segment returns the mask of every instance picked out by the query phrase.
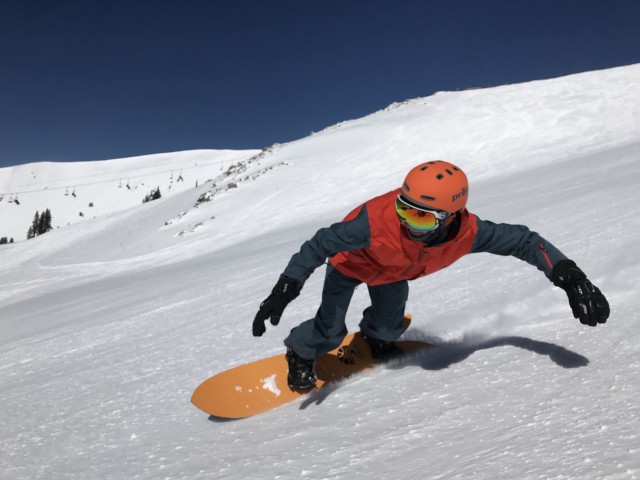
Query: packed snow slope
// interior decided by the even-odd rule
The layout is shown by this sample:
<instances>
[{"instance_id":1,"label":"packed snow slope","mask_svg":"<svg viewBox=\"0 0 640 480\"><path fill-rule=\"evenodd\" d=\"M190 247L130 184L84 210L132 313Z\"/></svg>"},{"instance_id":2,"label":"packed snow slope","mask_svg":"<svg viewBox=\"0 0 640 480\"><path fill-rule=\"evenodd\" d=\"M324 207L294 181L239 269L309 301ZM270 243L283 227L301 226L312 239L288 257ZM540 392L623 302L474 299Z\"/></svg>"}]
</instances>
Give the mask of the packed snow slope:
<instances>
[{"instance_id":1,"label":"packed snow slope","mask_svg":"<svg viewBox=\"0 0 640 480\"><path fill-rule=\"evenodd\" d=\"M83 220L29 241L0 246L0 477L10 479L290 479L634 479L640 477L640 337L637 286L640 276L640 64L550 80L471 91L442 93L397 104L364 118L345 122L294 142L257 152L239 152L230 177L181 190L156 201ZM190 404L190 395L200 382L221 370L283 351L282 342L291 327L316 313L325 268L318 269L280 322L259 339L251 337L252 317L293 253L318 229L338 221L359 202L397 187L408 169L425 159L448 159L465 169L471 181L469 209L487 220L529 225L574 259L607 296L613 310L608 324L587 328L572 317L565 295L530 265L508 257L472 254L445 270L412 283L408 309L415 317L406 337L431 340L437 347L376 369L266 414L233 422L212 421ZM348 317L348 329L355 330L368 300L366 288L357 289ZM3 226L12 221L2 210Z\"/></svg>"}]
</instances>

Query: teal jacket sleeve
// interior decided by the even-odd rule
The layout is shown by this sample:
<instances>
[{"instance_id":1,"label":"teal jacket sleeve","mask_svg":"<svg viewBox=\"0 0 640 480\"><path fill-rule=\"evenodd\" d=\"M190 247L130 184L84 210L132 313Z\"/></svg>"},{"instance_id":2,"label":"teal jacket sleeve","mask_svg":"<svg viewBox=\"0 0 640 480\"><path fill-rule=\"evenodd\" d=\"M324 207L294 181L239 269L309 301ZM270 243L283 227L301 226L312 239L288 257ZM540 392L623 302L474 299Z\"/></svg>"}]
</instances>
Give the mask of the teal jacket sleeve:
<instances>
[{"instance_id":1,"label":"teal jacket sleeve","mask_svg":"<svg viewBox=\"0 0 640 480\"><path fill-rule=\"evenodd\" d=\"M318 230L314 236L302 245L300 251L293 255L282 276L296 279L303 285L316 268L325 263L326 259L340 252L367 248L370 244L370 226L366 206L362 206L361 210L355 218L349 221L336 223L329 227Z\"/></svg>"},{"instance_id":2,"label":"teal jacket sleeve","mask_svg":"<svg viewBox=\"0 0 640 480\"><path fill-rule=\"evenodd\" d=\"M550 279L553 266L561 260L568 258L553 245L537 233L522 225L498 224L477 218L478 231L473 243L471 253L486 252L504 256L511 255L536 267Z\"/></svg>"}]
</instances>

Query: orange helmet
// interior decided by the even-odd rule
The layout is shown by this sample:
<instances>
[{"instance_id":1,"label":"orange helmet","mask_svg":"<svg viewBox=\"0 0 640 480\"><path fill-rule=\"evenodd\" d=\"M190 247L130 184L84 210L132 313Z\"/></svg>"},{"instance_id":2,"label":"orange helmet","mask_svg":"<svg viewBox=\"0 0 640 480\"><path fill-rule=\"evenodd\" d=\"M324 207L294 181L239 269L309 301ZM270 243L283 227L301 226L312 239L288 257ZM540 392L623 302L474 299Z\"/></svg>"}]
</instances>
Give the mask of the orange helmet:
<instances>
[{"instance_id":1,"label":"orange helmet","mask_svg":"<svg viewBox=\"0 0 640 480\"><path fill-rule=\"evenodd\" d=\"M453 213L465 208L468 196L468 181L464 172L458 167L446 161L437 160L423 163L413 168L406 177L402 186L402 195L421 207Z\"/></svg>"}]
</instances>

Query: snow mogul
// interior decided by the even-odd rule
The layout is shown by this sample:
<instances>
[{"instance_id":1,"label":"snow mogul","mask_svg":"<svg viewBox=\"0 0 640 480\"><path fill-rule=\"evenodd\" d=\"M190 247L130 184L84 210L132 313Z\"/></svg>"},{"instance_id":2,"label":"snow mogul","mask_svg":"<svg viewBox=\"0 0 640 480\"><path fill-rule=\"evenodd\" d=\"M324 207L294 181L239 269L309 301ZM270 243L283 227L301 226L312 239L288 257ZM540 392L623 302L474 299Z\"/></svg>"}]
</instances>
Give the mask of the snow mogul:
<instances>
[{"instance_id":1,"label":"snow mogul","mask_svg":"<svg viewBox=\"0 0 640 480\"><path fill-rule=\"evenodd\" d=\"M548 241L525 226L493 223L479 218L466 209L469 190L467 175L459 168L447 161L426 161L410 170L400 188L367 201L349 213L343 221L321 229L293 256L270 294L261 304L253 324L253 336L262 336L266 330L265 322L268 318L273 326L278 324L286 306L299 295L303 285L316 268L329 259L320 306L315 316L294 328L285 340L289 387L297 391L307 391L315 387L314 359L336 348L347 334L345 322L346 313L355 288L362 283L367 285L371 303L364 311L360 326L361 334L370 347L374 358L388 359L401 352L393 343L404 331L403 321L408 294L408 282L448 267L466 254L484 252L500 255L511 255L536 267L555 285L565 291L574 316L583 324L591 326L606 322L610 312L607 300L598 288L592 284L580 268Z\"/></svg>"}]
</instances>

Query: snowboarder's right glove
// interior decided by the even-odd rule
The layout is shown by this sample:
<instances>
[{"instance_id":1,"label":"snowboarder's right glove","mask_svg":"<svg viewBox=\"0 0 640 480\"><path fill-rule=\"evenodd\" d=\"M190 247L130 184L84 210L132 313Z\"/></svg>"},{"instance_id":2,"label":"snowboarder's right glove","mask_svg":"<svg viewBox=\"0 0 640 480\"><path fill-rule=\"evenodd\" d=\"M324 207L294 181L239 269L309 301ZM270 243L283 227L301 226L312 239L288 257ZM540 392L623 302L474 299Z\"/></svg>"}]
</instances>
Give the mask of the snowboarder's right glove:
<instances>
[{"instance_id":1,"label":"snowboarder's right glove","mask_svg":"<svg viewBox=\"0 0 640 480\"><path fill-rule=\"evenodd\" d=\"M599 289L592 284L572 260L562 260L555 265L552 271L552 280L555 285L563 289L567 293L569 301L574 317L580 320L581 323L586 325L595 326L599 323L605 323L609 316L610 312L610 308L606 299Z\"/></svg>"},{"instance_id":2,"label":"snowboarder's right glove","mask_svg":"<svg viewBox=\"0 0 640 480\"><path fill-rule=\"evenodd\" d=\"M258 312L253 322L253 335L257 337L262 336L266 331L265 322L268 318L273 326L278 324L286 306L299 295L302 287L299 281L292 278L281 276L271 293L261 304Z\"/></svg>"}]
</instances>

